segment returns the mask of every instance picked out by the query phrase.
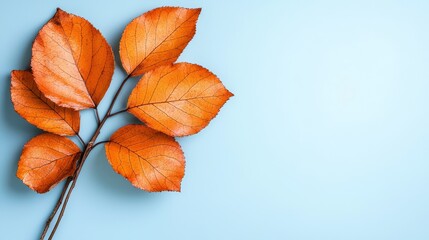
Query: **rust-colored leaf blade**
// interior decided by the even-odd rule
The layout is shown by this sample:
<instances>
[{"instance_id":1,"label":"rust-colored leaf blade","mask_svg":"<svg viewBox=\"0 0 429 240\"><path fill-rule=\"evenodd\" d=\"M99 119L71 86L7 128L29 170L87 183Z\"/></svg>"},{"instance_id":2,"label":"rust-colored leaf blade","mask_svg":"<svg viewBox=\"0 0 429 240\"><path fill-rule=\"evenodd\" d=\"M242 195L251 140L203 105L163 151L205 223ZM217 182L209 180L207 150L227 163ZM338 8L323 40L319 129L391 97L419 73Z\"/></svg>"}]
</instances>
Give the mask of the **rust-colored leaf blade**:
<instances>
[{"instance_id":1,"label":"rust-colored leaf blade","mask_svg":"<svg viewBox=\"0 0 429 240\"><path fill-rule=\"evenodd\" d=\"M113 134L110 140L105 146L107 158L114 170L131 182L133 186L150 192L171 191L180 191L181 185L181 181L184 175L185 161L183 153L179 144L171 137L142 125L128 125L123 127Z\"/></svg>"},{"instance_id":2,"label":"rust-colored leaf blade","mask_svg":"<svg viewBox=\"0 0 429 240\"><path fill-rule=\"evenodd\" d=\"M196 29L196 25L201 9L191 9L176 7L161 7L143 14L131 21L126 27L120 41L120 55L122 64L127 73L134 77L142 74L159 66L175 62L184 49L194 36Z\"/></svg>"},{"instance_id":3,"label":"rust-colored leaf blade","mask_svg":"<svg viewBox=\"0 0 429 240\"><path fill-rule=\"evenodd\" d=\"M11 99L16 112L30 123L45 131L65 136L71 136L75 135L79 132L80 124L80 116L78 112L71 109L58 106L54 103L45 97L43 95L38 89L34 81L33 74L29 71L14 70L11 74Z\"/></svg>"},{"instance_id":4,"label":"rust-colored leaf blade","mask_svg":"<svg viewBox=\"0 0 429 240\"><path fill-rule=\"evenodd\" d=\"M44 133L33 138L24 146L23 151L18 164L17 177L21 179L28 187L39 193L44 193L50 190L67 177L72 176L76 168L76 163L79 158L81 153L80 150L72 141L65 137L49 133Z\"/></svg>"},{"instance_id":5,"label":"rust-colored leaf blade","mask_svg":"<svg viewBox=\"0 0 429 240\"><path fill-rule=\"evenodd\" d=\"M196 64L182 63L163 66L145 74L136 86L129 97L127 109L132 114L152 128L165 133L171 136L184 136L194 134L206 127L209 123L217 114L220 109L224 104L233 94L228 91L217 77L208 70Z\"/></svg>"},{"instance_id":6,"label":"rust-colored leaf blade","mask_svg":"<svg viewBox=\"0 0 429 240\"><path fill-rule=\"evenodd\" d=\"M99 104L110 84L114 69L114 61L113 52L107 42L98 30L92 26L92 24L83 18L70 14L58 9L55 15L39 32L33 44L31 64L34 76L39 89L44 95L58 105L77 110L92 108Z\"/></svg>"}]
</instances>

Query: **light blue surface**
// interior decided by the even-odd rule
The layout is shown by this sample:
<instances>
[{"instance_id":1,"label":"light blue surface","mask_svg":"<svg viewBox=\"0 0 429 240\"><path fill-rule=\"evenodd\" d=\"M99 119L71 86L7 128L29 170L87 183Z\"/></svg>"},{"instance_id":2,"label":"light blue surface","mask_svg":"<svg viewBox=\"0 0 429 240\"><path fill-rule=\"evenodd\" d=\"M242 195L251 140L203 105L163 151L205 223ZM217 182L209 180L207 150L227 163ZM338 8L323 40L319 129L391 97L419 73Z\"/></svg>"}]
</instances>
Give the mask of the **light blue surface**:
<instances>
[{"instance_id":1,"label":"light blue surface","mask_svg":"<svg viewBox=\"0 0 429 240\"><path fill-rule=\"evenodd\" d=\"M101 30L116 52L121 31L132 18L157 6L172 5L203 8L196 35L179 60L198 63L212 70L236 96L225 105L218 117L200 134L179 140L186 154L187 165L182 192L150 194L137 190L110 169L102 148L94 151L84 168L56 238L62 240L81 239L232 240L425 240L429 239L429 126L429 1L360 0L352 1L232 1L222 0L188 1L137 1L133 0L63 1L38 0L34 1L2 1L0 9L0 153L0 239L36 239L59 194L60 187L42 196L32 192L15 177L16 165L23 144L40 131L25 122L14 112L9 99L9 72L13 69L23 69L29 66L31 44L39 28L54 14L56 7L85 17ZM132 117L124 116L111 121L101 138L105 138L126 120L134 121ZM93 130L92 114L85 111L82 130L89 133ZM108 97L113 94L124 74L119 64Z\"/></svg>"}]
</instances>

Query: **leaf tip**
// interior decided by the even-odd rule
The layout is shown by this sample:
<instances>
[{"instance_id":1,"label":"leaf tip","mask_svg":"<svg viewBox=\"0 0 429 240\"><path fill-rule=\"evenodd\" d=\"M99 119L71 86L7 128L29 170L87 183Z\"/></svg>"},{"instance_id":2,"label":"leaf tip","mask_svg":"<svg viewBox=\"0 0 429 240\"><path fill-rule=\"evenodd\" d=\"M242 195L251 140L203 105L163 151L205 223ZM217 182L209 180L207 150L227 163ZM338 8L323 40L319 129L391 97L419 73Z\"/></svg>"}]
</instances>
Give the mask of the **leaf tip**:
<instances>
[{"instance_id":1,"label":"leaf tip","mask_svg":"<svg viewBox=\"0 0 429 240\"><path fill-rule=\"evenodd\" d=\"M193 12L194 16L196 16L196 21L197 21L201 13L202 9L203 8L191 8L187 10L191 11L189 12Z\"/></svg>"},{"instance_id":2,"label":"leaf tip","mask_svg":"<svg viewBox=\"0 0 429 240\"><path fill-rule=\"evenodd\" d=\"M18 77L20 73L25 74L32 74L32 71L30 70L11 70L10 74L12 78L13 77L17 77L18 74Z\"/></svg>"},{"instance_id":3,"label":"leaf tip","mask_svg":"<svg viewBox=\"0 0 429 240\"><path fill-rule=\"evenodd\" d=\"M16 172L16 177L21 180L23 180L23 173L20 169L19 167Z\"/></svg>"},{"instance_id":4,"label":"leaf tip","mask_svg":"<svg viewBox=\"0 0 429 240\"><path fill-rule=\"evenodd\" d=\"M20 167L20 165L18 165L18 168L16 172L16 177L22 181L27 187L39 194L42 194L48 192L45 190L43 190L33 186L28 182L26 178L26 174Z\"/></svg>"},{"instance_id":5,"label":"leaf tip","mask_svg":"<svg viewBox=\"0 0 429 240\"><path fill-rule=\"evenodd\" d=\"M196 8L192 9L192 10L197 12L198 16L201 12L202 10L202 8Z\"/></svg>"},{"instance_id":6,"label":"leaf tip","mask_svg":"<svg viewBox=\"0 0 429 240\"><path fill-rule=\"evenodd\" d=\"M11 84L13 84L13 80L14 82L17 77L17 72L20 70L12 70L10 73Z\"/></svg>"},{"instance_id":7,"label":"leaf tip","mask_svg":"<svg viewBox=\"0 0 429 240\"><path fill-rule=\"evenodd\" d=\"M234 93L233 93L227 89L226 88L228 99L234 97L235 96Z\"/></svg>"},{"instance_id":8,"label":"leaf tip","mask_svg":"<svg viewBox=\"0 0 429 240\"><path fill-rule=\"evenodd\" d=\"M59 20L63 18L67 15L69 15L69 13L65 11L58 7L57 6L56 12L53 18L56 21L61 21Z\"/></svg>"},{"instance_id":9,"label":"leaf tip","mask_svg":"<svg viewBox=\"0 0 429 240\"><path fill-rule=\"evenodd\" d=\"M10 73L11 78L16 78L18 77L20 73L24 73L29 71L23 70L12 70Z\"/></svg>"},{"instance_id":10,"label":"leaf tip","mask_svg":"<svg viewBox=\"0 0 429 240\"><path fill-rule=\"evenodd\" d=\"M66 12L59 7L57 7L56 11L56 15L57 14L65 13Z\"/></svg>"}]
</instances>

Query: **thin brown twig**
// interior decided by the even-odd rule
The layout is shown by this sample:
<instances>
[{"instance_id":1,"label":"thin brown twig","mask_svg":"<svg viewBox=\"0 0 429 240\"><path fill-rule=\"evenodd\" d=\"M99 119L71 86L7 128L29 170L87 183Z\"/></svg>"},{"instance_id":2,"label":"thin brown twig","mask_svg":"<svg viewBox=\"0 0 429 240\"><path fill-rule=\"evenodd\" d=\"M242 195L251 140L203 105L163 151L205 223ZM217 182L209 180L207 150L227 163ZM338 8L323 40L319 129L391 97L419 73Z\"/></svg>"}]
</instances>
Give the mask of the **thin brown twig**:
<instances>
[{"instance_id":1,"label":"thin brown twig","mask_svg":"<svg viewBox=\"0 0 429 240\"><path fill-rule=\"evenodd\" d=\"M62 191L60 196L51 214L48 218L45 225L44 229L40 237L40 240L44 239L45 236L49 228L51 221L52 221L61 205L66 192L72 180L72 177L68 177Z\"/></svg>"},{"instance_id":2,"label":"thin brown twig","mask_svg":"<svg viewBox=\"0 0 429 240\"><path fill-rule=\"evenodd\" d=\"M74 175L72 184L71 185L66 195L60 212L53 229L50 234L48 240L52 240L57 229L59 225L64 214L65 210L66 207L71 194L75 186L81 170L83 165L91 150L90 149L90 143L89 143L86 148L84 152L83 156L77 169Z\"/></svg>"}]
</instances>

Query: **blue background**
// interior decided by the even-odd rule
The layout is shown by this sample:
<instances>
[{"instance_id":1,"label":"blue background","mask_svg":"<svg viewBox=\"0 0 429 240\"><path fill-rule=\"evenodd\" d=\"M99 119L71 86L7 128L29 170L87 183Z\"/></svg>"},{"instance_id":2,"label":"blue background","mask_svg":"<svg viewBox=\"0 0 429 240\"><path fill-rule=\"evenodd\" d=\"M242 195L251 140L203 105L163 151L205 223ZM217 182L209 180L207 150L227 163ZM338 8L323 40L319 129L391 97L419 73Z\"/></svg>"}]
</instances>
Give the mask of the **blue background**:
<instances>
[{"instance_id":1,"label":"blue background","mask_svg":"<svg viewBox=\"0 0 429 240\"><path fill-rule=\"evenodd\" d=\"M9 72L13 69L25 69L29 66L31 44L38 30L54 13L57 7L87 18L102 32L117 53L121 31L130 20L146 11L159 6L172 5L203 8L196 35L179 60L198 63L215 72L235 95L211 124L198 135L179 139L188 158L182 193L147 193L134 188L120 176L115 174L105 159L103 147L96 149L86 163L55 239L102 239L217 240L221 239L274 240L354 240L370 239L381 240L429 239L429 160L429 24L429 2L424 0L288 1L243 1L214 0L196 1L138 1L132 0L56 1L44 0L32 1L16 0L1 3L0 12L0 225L1 239L36 239L59 194L60 186L43 196L32 192L15 177L16 166L23 144L41 131L22 120L13 110L9 94ZM125 121L136 122L131 116L124 115L111 120L100 139L105 139ZM82 129L87 140L94 126L92 112L84 112ZM111 97L125 74L118 64L107 99ZM103 110L109 101L103 101Z\"/></svg>"}]
</instances>

